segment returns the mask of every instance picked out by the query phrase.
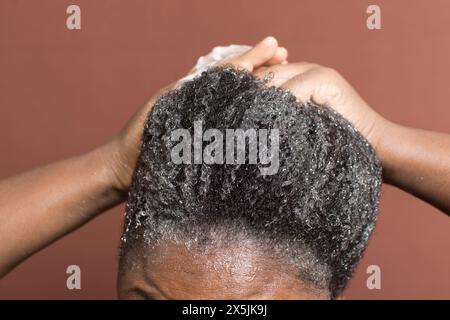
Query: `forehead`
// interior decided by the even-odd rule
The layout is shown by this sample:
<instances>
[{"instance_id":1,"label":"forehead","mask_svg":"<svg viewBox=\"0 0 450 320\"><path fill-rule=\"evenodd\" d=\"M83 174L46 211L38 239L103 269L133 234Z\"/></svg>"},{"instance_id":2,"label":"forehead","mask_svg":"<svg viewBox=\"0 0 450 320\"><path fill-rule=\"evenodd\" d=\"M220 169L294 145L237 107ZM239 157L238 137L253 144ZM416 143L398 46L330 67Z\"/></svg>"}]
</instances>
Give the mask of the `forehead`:
<instances>
[{"instance_id":1,"label":"forehead","mask_svg":"<svg viewBox=\"0 0 450 320\"><path fill-rule=\"evenodd\" d=\"M153 247L147 255L139 254L134 255L132 266L123 268L119 278L119 297L124 298L132 297L133 293L150 298L175 299L256 299L261 298L272 299L276 298L285 299L296 299L307 298L311 293L302 284L294 268L279 260L272 257L252 243L242 243L212 248L190 248L186 246L172 243L166 243Z\"/></svg>"}]
</instances>

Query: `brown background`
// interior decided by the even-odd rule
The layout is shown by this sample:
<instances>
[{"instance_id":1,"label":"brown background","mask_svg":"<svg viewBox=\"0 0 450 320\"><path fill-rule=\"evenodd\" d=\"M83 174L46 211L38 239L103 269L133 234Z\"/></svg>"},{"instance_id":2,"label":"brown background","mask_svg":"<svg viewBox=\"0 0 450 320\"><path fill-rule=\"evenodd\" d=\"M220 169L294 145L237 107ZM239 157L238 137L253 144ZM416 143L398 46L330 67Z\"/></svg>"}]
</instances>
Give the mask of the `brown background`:
<instances>
[{"instance_id":1,"label":"brown background","mask_svg":"<svg viewBox=\"0 0 450 320\"><path fill-rule=\"evenodd\" d=\"M350 81L373 107L388 118L407 125L448 132L450 128L449 83L450 59L450 0L392 1L317 1L260 1L199 1L135 1L111 0L81 1L44 0L38 1L0 0L0 178L6 177L66 157L84 152L104 142L123 125L127 118L156 90L180 76L193 65L197 58L216 45L235 43L252 44L267 35L274 35L289 49L291 61L312 61L336 68ZM368 250L346 294L347 298L369 299L392 298L450 298L450 219L434 208L393 187L384 186L379 222ZM0 298L58 298L67 299L116 298L115 286L117 250L124 207L114 209L32 257L0 281ZM68 31L65 26L67 6L73 3L80 5L82 12L82 31ZM371 31L366 28L366 8L372 2L382 7L382 31ZM66 266L76 264L82 268L82 290L70 291L65 288ZM380 265L382 272L382 290L366 289L366 267L372 264Z\"/></svg>"}]
</instances>

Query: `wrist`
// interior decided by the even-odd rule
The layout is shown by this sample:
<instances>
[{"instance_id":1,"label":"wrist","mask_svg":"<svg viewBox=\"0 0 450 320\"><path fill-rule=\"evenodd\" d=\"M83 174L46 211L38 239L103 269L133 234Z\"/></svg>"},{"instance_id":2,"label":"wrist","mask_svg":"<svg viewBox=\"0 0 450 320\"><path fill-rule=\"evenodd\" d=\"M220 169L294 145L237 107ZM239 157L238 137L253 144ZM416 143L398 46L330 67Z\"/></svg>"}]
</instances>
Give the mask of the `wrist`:
<instances>
[{"instance_id":1,"label":"wrist","mask_svg":"<svg viewBox=\"0 0 450 320\"><path fill-rule=\"evenodd\" d=\"M378 128L376 135L375 142L373 146L383 168L383 177L389 184L391 174L394 170L401 157L401 149L406 141L405 138L404 128L396 123L383 119Z\"/></svg>"},{"instance_id":2,"label":"wrist","mask_svg":"<svg viewBox=\"0 0 450 320\"><path fill-rule=\"evenodd\" d=\"M123 171L126 166L122 155L120 151L120 145L118 139L115 138L107 143L95 149L91 152L88 155L93 157L96 164L97 170L100 174L105 185L107 192L121 201L125 201L129 186L125 180L126 175Z\"/></svg>"}]
</instances>

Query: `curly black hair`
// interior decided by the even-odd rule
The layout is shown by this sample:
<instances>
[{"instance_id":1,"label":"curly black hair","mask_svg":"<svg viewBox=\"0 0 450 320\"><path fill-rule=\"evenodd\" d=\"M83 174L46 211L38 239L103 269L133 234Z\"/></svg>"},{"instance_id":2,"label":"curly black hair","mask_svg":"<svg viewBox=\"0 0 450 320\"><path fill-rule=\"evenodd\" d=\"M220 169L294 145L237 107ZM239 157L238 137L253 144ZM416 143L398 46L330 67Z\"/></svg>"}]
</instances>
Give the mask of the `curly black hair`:
<instances>
[{"instance_id":1,"label":"curly black hair","mask_svg":"<svg viewBox=\"0 0 450 320\"><path fill-rule=\"evenodd\" d=\"M265 80L256 79L249 73L226 67L211 69L158 99L147 118L142 139L141 152L135 170L127 204L121 247L121 257L137 244L150 244L165 238L199 246L218 245L219 241L239 241L239 237L255 239L274 253L285 257L296 266L301 280L315 288L328 290L331 299L337 297L345 287L364 251L376 222L381 183L381 166L369 142L345 119L330 108L318 106L311 102L300 105L292 94L277 87L268 87ZM195 121L202 121L203 130L214 128L223 132L227 129L279 129L279 171L272 175L263 175L260 170L261 164L175 164L171 159L171 150L178 142L171 139L171 132L182 127L193 133Z\"/></svg>"}]
</instances>

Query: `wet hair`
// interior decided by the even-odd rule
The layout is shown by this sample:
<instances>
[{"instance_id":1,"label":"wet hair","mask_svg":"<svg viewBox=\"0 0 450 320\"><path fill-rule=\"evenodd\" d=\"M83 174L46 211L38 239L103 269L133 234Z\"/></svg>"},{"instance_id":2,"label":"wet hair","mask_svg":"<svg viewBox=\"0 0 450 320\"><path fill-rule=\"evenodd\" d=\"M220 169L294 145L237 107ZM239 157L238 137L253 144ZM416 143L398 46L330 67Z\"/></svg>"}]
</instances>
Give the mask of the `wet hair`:
<instances>
[{"instance_id":1,"label":"wet hair","mask_svg":"<svg viewBox=\"0 0 450 320\"><path fill-rule=\"evenodd\" d=\"M256 79L249 73L228 68L213 68L158 99L148 116L143 133L141 151L135 170L127 204L121 247L122 261L132 249L144 244L153 245L161 241L175 241L193 248L219 247L224 244L252 238L272 255L295 267L301 280L313 289L327 290L331 298L337 297L345 287L364 251L376 222L381 182L381 167L371 145L348 121L330 108L318 106L311 102L300 105L292 94L279 88L266 86L266 81ZM195 121L202 121L203 131L214 127L224 133L226 129L279 129L279 170L273 175L263 175L260 169L262 164L175 164L171 159L171 150L179 142L171 140L171 131L182 128L187 129L193 134Z\"/></svg>"}]
</instances>

